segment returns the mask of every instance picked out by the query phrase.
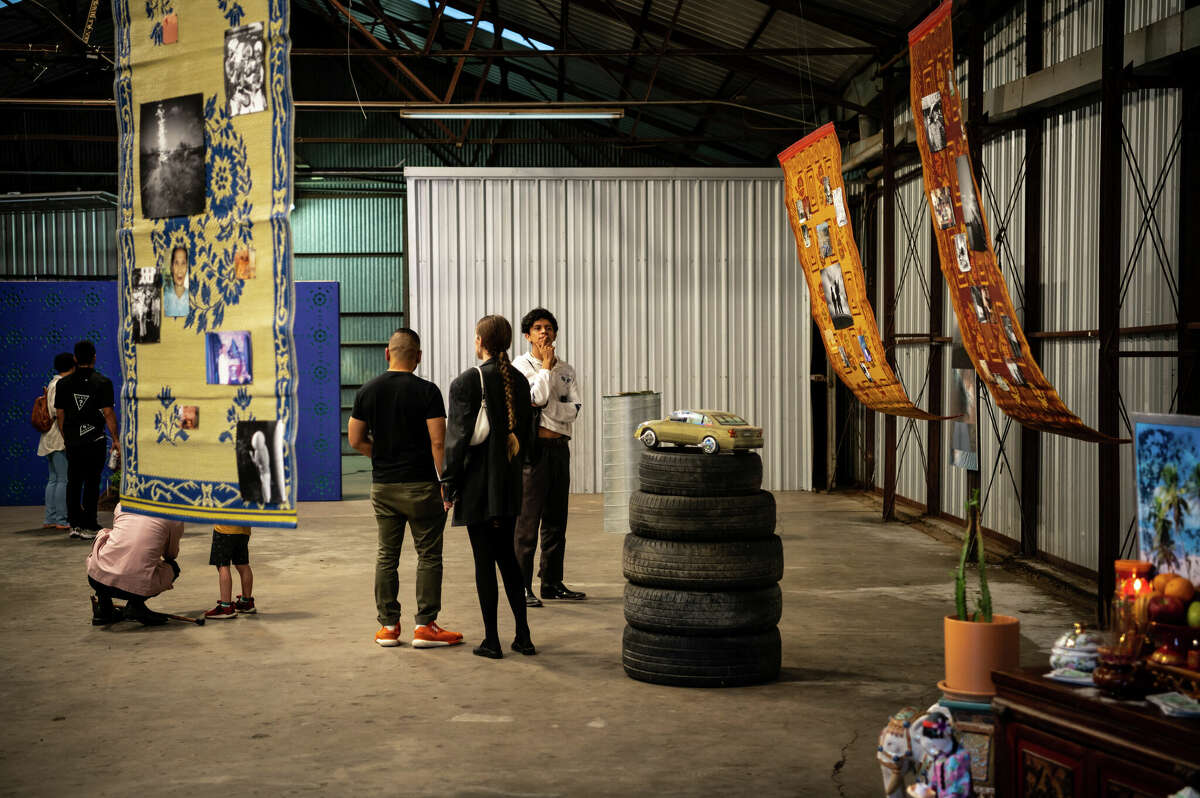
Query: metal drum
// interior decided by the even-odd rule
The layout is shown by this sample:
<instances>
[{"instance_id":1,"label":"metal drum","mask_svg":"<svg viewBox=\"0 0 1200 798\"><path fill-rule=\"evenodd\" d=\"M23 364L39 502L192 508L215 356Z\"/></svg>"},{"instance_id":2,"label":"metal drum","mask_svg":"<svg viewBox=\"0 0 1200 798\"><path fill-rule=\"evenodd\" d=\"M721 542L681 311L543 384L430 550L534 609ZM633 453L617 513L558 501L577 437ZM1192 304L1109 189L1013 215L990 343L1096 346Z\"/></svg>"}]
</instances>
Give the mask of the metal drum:
<instances>
[{"instance_id":1,"label":"metal drum","mask_svg":"<svg viewBox=\"0 0 1200 798\"><path fill-rule=\"evenodd\" d=\"M631 493L638 489L638 466L644 445L633 436L637 426L644 421L662 418L661 394L654 391L603 396L601 402L602 424L602 451L604 510L604 528L605 532L628 533L628 504Z\"/></svg>"}]
</instances>

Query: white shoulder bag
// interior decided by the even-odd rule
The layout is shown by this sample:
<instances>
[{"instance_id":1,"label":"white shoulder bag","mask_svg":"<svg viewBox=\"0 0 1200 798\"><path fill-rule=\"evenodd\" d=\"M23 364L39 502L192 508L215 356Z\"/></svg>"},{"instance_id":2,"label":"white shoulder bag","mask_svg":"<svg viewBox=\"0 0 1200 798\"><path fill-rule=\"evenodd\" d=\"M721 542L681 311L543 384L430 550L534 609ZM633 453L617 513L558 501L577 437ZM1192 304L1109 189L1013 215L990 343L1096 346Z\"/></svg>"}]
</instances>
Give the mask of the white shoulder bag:
<instances>
[{"instance_id":1,"label":"white shoulder bag","mask_svg":"<svg viewBox=\"0 0 1200 798\"><path fill-rule=\"evenodd\" d=\"M488 437L490 433L490 423L488 418L485 387L481 368L477 366L475 370L479 373L481 389L481 403L475 424L473 433L470 440L470 445L475 446L484 442Z\"/></svg>"}]
</instances>

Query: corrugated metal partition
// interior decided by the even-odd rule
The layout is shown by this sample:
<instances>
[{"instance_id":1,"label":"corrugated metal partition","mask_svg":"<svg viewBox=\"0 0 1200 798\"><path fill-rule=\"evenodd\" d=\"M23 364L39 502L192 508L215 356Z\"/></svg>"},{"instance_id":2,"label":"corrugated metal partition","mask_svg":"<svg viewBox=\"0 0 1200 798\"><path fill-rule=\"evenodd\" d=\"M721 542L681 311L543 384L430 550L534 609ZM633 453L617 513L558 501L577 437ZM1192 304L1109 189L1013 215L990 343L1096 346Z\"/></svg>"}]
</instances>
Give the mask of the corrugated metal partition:
<instances>
[{"instance_id":1,"label":"corrugated metal partition","mask_svg":"<svg viewBox=\"0 0 1200 798\"><path fill-rule=\"evenodd\" d=\"M0 205L0 274L15 277L53 276L74 277L116 276L116 208L89 208L6 211Z\"/></svg>"},{"instance_id":2,"label":"corrugated metal partition","mask_svg":"<svg viewBox=\"0 0 1200 798\"><path fill-rule=\"evenodd\" d=\"M342 424L343 434L356 389L387 367L382 353L393 330L403 325L404 291L404 200L397 192L360 196L346 195L298 197L293 215L296 279L301 280L336 280L340 287L340 351ZM343 437L343 452L351 452Z\"/></svg>"},{"instance_id":3,"label":"corrugated metal partition","mask_svg":"<svg viewBox=\"0 0 1200 798\"><path fill-rule=\"evenodd\" d=\"M625 391L654 390L663 393L663 408L714 406L736 411L766 428L764 487L784 490L811 489L812 428L807 402L811 324L806 290L782 202L782 186L777 170L604 170L416 169L408 171L411 316L424 341L425 357L421 373L447 391L452 378L473 363L473 325L484 313L502 313L517 325L522 313L539 304L550 308L560 321L560 351L578 370L587 404L577 426L571 488L578 493L600 491L600 396ZM526 351L518 331L514 351Z\"/></svg>"}]
</instances>

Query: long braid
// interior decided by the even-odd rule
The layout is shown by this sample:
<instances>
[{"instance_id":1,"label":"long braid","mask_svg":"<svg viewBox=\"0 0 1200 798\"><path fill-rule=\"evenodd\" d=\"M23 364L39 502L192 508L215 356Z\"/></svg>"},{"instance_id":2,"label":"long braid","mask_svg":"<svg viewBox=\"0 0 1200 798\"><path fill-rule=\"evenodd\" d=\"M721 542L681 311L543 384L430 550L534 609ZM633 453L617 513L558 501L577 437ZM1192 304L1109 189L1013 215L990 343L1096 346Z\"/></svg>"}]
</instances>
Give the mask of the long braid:
<instances>
[{"instance_id":1,"label":"long braid","mask_svg":"<svg viewBox=\"0 0 1200 798\"><path fill-rule=\"evenodd\" d=\"M507 353L512 341L512 327L504 317L492 314L481 318L476 324L476 332L479 337L479 343L486 352L495 355L504 385L508 424L508 434L506 444L508 459L512 460L520 450L519 441L515 434L516 422L512 382L511 365Z\"/></svg>"},{"instance_id":2,"label":"long braid","mask_svg":"<svg viewBox=\"0 0 1200 798\"><path fill-rule=\"evenodd\" d=\"M503 379L508 421L507 452L510 462L520 450L519 441L515 434L516 422L514 406L513 387L510 362L506 352L502 351L497 356L498 365Z\"/></svg>"}]
</instances>

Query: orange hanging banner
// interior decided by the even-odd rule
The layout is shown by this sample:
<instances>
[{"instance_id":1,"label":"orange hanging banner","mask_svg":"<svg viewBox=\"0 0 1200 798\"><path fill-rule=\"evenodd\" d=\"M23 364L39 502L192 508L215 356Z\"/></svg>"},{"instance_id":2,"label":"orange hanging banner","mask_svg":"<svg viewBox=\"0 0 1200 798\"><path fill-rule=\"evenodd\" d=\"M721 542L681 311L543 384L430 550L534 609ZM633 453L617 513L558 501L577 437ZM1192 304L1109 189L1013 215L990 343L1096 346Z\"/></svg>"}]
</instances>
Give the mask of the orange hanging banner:
<instances>
[{"instance_id":1,"label":"orange hanging banner","mask_svg":"<svg viewBox=\"0 0 1200 798\"><path fill-rule=\"evenodd\" d=\"M1114 440L1086 426L1065 404L1033 359L1004 280L998 268L973 172L955 77L951 20L952 0L947 0L908 35L911 71L911 104L924 173L924 182L942 269L967 353L996 405L1009 416L1027 427L1088 441L1107 442Z\"/></svg>"},{"instance_id":2,"label":"orange hanging banner","mask_svg":"<svg viewBox=\"0 0 1200 798\"><path fill-rule=\"evenodd\" d=\"M941 419L914 406L888 363L868 295L860 258L849 221L842 175L842 152L833 125L828 123L788 148L778 156L785 178L785 202L796 242L799 259L809 287L811 312L823 338L828 357L840 379L866 407L879 412L927 420Z\"/></svg>"}]
</instances>

